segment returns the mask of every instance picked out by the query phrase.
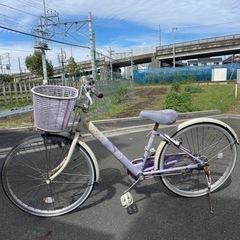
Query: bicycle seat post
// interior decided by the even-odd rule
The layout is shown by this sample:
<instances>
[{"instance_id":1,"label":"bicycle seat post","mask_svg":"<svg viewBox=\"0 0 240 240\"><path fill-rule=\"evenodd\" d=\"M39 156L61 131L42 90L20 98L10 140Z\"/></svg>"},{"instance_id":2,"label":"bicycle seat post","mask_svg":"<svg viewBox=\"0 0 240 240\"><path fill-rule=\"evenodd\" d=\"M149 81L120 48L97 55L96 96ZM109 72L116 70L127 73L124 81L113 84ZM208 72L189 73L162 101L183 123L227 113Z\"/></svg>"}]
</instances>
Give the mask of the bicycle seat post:
<instances>
[{"instance_id":1,"label":"bicycle seat post","mask_svg":"<svg viewBox=\"0 0 240 240\"><path fill-rule=\"evenodd\" d=\"M159 127L159 123L155 123L154 126L153 130L156 131L157 131L158 127Z\"/></svg>"}]
</instances>

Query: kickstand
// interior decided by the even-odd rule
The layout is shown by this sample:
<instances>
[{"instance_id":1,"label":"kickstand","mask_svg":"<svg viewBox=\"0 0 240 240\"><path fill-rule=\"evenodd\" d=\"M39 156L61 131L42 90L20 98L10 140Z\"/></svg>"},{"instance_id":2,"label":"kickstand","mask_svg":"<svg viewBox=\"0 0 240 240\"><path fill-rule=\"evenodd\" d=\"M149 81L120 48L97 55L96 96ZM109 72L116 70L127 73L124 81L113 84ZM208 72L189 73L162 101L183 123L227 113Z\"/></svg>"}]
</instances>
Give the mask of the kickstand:
<instances>
[{"instance_id":1,"label":"kickstand","mask_svg":"<svg viewBox=\"0 0 240 240\"><path fill-rule=\"evenodd\" d=\"M214 214L213 213L212 199L211 194L211 175L210 168L208 164L205 164L204 169L206 177L208 188L209 203L210 205L210 213Z\"/></svg>"}]
</instances>

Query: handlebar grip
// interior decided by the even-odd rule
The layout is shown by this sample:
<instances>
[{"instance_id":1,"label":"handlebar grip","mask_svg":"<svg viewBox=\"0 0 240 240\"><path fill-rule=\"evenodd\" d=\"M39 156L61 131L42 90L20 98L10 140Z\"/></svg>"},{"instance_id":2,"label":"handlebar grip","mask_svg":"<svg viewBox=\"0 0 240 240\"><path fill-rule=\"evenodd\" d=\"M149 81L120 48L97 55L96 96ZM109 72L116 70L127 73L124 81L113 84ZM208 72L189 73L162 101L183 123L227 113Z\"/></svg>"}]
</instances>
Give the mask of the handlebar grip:
<instances>
[{"instance_id":1,"label":"handlebar grip","mask_svg":"<svg viewBox=\"0 0 240 240\"><path fill-rule=\"evenodd\" d=\"M99 91L99 90L94 87L93 88L92 86L91 91L95 96L99 98L103 98L103 93Z\"/></svg>"}]
</instances>

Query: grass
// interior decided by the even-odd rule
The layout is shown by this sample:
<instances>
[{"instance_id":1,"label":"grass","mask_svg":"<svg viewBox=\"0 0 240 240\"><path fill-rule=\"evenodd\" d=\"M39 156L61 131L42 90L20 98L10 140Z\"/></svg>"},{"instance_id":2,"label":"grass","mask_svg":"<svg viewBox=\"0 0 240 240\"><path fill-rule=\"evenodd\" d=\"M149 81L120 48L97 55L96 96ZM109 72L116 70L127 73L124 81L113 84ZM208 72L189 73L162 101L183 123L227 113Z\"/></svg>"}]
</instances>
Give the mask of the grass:
<instances>
[{"instance_id":1,"label":"grass","mask_svg":"<svg viewBox=\"0 0 240 240\"><path fill-rule=\"evenodd\" d=\"M223 113L227 112L229 109L240 101L240 96L235 97L235 93L234 84L230 84L226 85L204 85L200 87L205 91L203 93L197 94L194 96L193 100L193 104L198 108L201 110L206 110L217 109L221 111Z\"/></svg>"},{"instance_id":2,"label":"grass","mask_svg":"<svg viewBox=\"0 0 240 240\"><path fill-rule=\"evenodd\" d=\"M207 84L203 85L185 84L181 84L180 88L177 94L181 95L185 93L185 89L193 85L195 89L200 90L195 92L191 93L191 99L192 111L196 111L219 110L223 113L227 113L232 107L239 104L240 100L240 92L236 98L235 95L235 83L231 83L227 84L213 84L215 85ZM167 95L173 91L170 85L151 85L149 86L140 86L134 87L135 95L134 99L129 98L122 103L121 110L118 116L124 115L123 113L134 111L135 108L135 117L143 109L153 109L157 110L161 109L166 108L166 99ZM148 92L151 88L156 90L157 89L161 90L160 93L153 94L153 92L146 96L145 96L148 101L144 102L141 93ZM111 108L116 108L116 106L110 106L110 109L108 109L111 113ZM138 95L137 91L141 89L143 91ZM172 105L171 108L175 108L176 106ZM235 113L240 115L240 111ZM136 107L140 104L140 108ZM184 103L179 103L182 105Z\"/></svg>"},{"instance_id":3,"label":"grass","mask_svg":"<svg viewBox=\"0 0 240 240\"><path fill-rule=\"evenodd\" d=\"M4 103L4 101L0 99L0 110L6 110L15 108L22 107L29 105L33 104L32 103L32 101L30 100L19 101L17 104L15 100L14 102L13 100L14 104L12 104L8 102L9 103Z\"/></svg>"},{"instance_id":4,"label":"grass","mask_svg":"<svg viewBox=\"0 0 240 240\"><path fill-rule=\"evenodd\" d=\"M17 102L16 97L14 94L12 97L12 102L14 103L10 103L10 99L8 96L7 101L7 103L4 102L3 96L0 96L0 110L4 110L18 107L23 107L27 105L30 105L32 101L31 99L31 95L29 93L28 95L24 94L20 97L18 97L18 104Z\"/></svg>"},{"instance_id":5,"label":"grass","mask_svg":"<svg viewBox=\"0 0 240 240\"><path fill-rule=\"evenodd\" d=\"M170 85L157 85L141 86L133 86L130 91L124 97L111 99L112 100L106 102L96 109L92 109L91 118L95 120L121 117L138 116L138 113L143 109L161 109L165 107L165 100L167 95L173 90ZM234 83L223 85L201 85L197 86L193 84L190 85L201 89L201 91L191 92L191 103L194 109L201 111L217 109L224 113L240 102L240 92L236 98L235 95L235 87ZM4 128L27 127L31 129L33 126L33 113L24 114L0 119L0 128ZM182 84L178 90L177 94L182 94L188 89L190 84ZM4 108L0 105L0 110L6 109L6 105ZM10 106L9 104L8 108L16 108L16 106ZM29 103L25 105L29 105Z\"/></svg>"},{"instance_id":6,"label":"grass","mask_svg":"<svg viewBox=\"0 0 240 240\"><path fill-rule=\"evenodd\" d=\"M33 113L26 113L24 114L18 115L6 117L7 118L1 118L0 121L0 129L17 128L24 127L28 127L26 128L32 129L33 127Z\"/></svg>"}]
</instances>

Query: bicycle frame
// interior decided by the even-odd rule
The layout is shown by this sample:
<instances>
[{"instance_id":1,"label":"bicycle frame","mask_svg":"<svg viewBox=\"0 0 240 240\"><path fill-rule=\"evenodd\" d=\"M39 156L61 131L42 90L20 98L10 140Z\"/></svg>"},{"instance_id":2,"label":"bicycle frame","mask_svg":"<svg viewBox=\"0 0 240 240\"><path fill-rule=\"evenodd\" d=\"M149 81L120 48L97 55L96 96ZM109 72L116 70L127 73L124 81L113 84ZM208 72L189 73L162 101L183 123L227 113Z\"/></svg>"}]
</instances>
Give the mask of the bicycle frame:
<instances>
[{"instance_id":1,"label":"bicycle frame","mask_svg":"<svg viewBox=\"0 0 240 240\"><path fill-rule=\"evenodd\" d=\"M138 178L142 176L153 175L160 175L164 173L170 173L183 170L197 168L199 164L203 164L203 161L194 156L186 149L180 145L174 140L169 137L158 132L156 130L152 129L150 133L150 137L144 151L141 164L135 164L129 159L100 131L98 129L92 122L84 121L84 125L88 130L96 139L102 143L104 147L110 151L133 175ZM174 167L169 169L155 170L153 166L151 167L145 168L146 161L148 160L150 150L156 136L157 136L169 143L175 143L175 146L179 148L182 153L186 156L187 155L193 159L196 163L192 164L188 166L180 167ZM178 161L177 157L175 161Z\"/></svg>"},{"instance_id":2,"label":"bicycle frame","mask_svg":"<svg viewBox=\"0 0 240 240\"><path fill-rule=\"evenodd\" d=\"M204 164L203 161L194 156L177 141L171 138L168 135L159 133L157 130L159 124L156 123L150 133L150 136L142 158L138 159L140 162L139 164L135 164L116 147L96 126L90 121L86 118L86 112L83 111L80 119L77 125L76 130L69 152L67 156L58 167L53 170L57 170L51 177L50 175L49 181L52 180L61 173L66 166L70 160L75 147L79 139L82 128L85 127L96 139L102 143L104 147L110 151L122 164L126 169L138 179L140 178L142 180L147 176L153 176L165 174L179 174L179 171L184 170L195 169ZM154 168L153 163L151 167L146 167L146 163L149 157L149 153L153 143L156 136L168 143L173 145L180 150L183 156L188 156L196 163L189 164L188 166L178 167L173 167L159 170ZM178 155L168 164L171 164L182 159ZM155 156L155 157L161 157L159 156Z\"/></svg>"}]
</instances>

